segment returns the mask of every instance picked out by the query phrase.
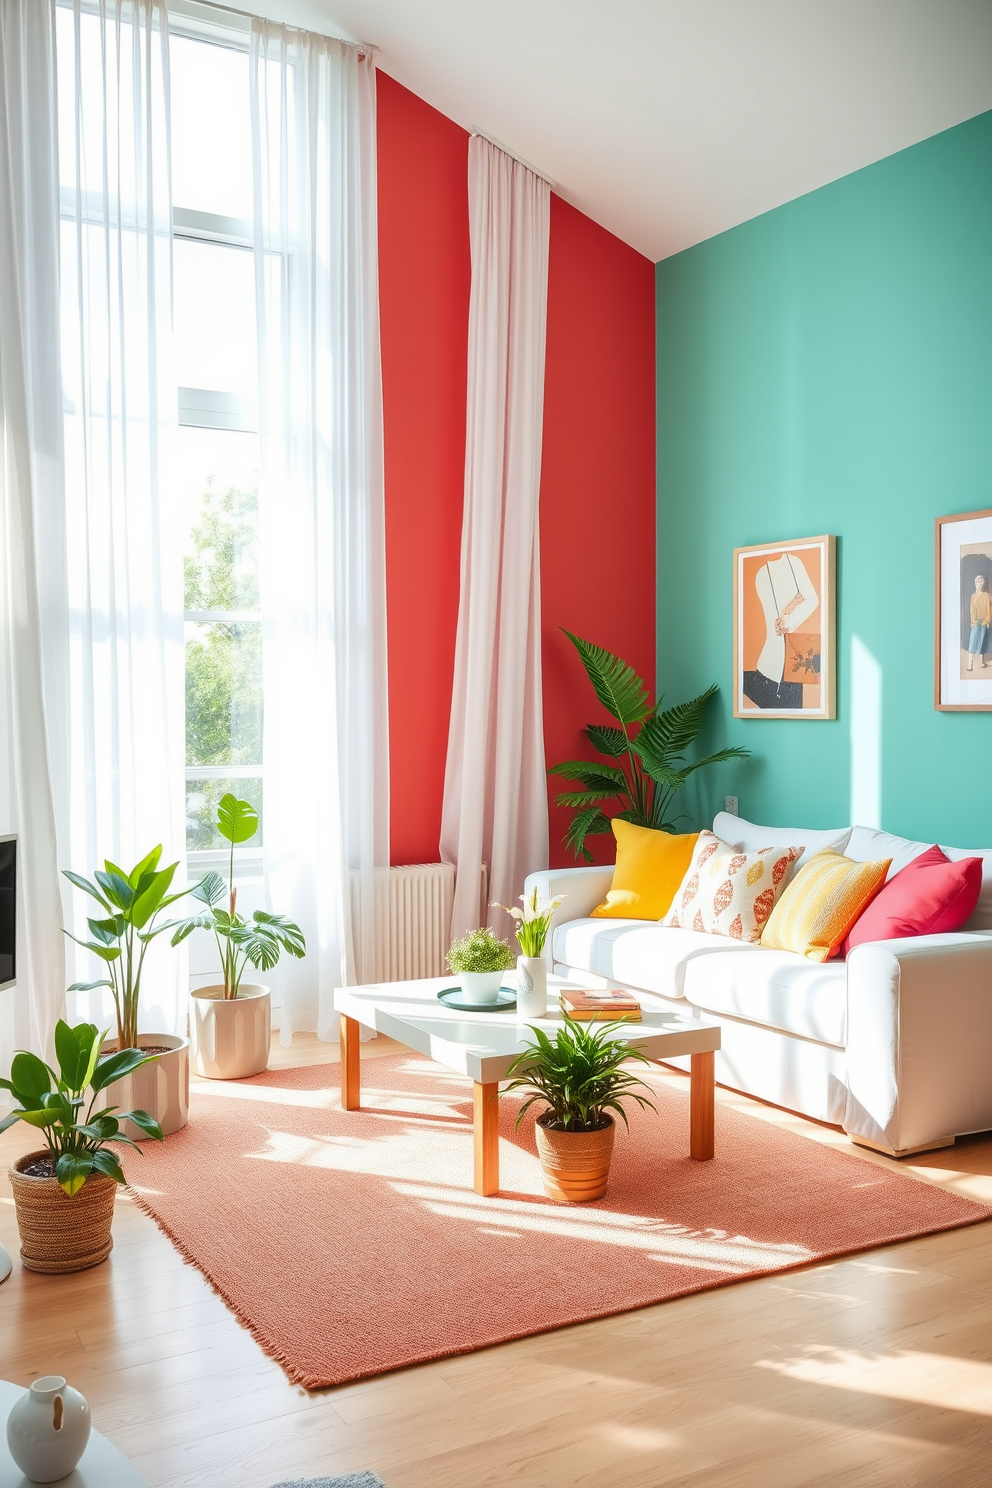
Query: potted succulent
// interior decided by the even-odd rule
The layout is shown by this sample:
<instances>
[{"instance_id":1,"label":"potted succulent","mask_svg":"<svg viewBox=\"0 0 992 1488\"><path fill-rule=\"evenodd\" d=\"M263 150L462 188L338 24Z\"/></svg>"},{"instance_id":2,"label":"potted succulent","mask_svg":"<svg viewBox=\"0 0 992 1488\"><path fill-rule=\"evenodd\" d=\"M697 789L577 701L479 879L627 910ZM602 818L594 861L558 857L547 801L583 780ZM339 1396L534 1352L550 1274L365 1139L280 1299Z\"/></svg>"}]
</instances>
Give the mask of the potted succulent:
<instances>
[{"instance_id":1,"label":"potted succulent","mask_svg":"<svg viewBox=\"0 0 992 1488\"><path fill-rule=\"evenodd\" d=\"M547 902L539 900L536 885L530 894L519 896L524 909L499 905L493 906L504 909L516 922L515 932L521 952L517 959L518 1010L524 1018L543 1018L547 1011L547 963L543 955L554 912L564 903L564 896L558 896Z\"/></svg>"},{"instance_id":2,"label":"potted succulent","mask_svg":"<svg viewBox=\"0 0 992 1488\"><path fill-rule=\"evenodd\" d=\"M515 958L508 942L498 939L490 928L480 928L452 942L447 955L447 966L458 976L464 1002L481 1006L496 1004L504 973L514 966Z\"/></svg>"},{"instance_id":3,"label":"potted succulent","mask_svg":"<svg viewBox=\"0 0 992 1488\"><path fill-rule=\"evenodd\" d=\"M21 1050L14 1056L9 1079L0 1079L0 1087L12 1093L18 1107L0 1122L0 1132L21 1119L43 1132L47 1147L16 1159L9 1171L21 1241L21 1257L26 1269L52 1274L85 1269L106 1259L112 1247L111 1227L117 1186L125 1181L118 1157L109 1144L138 1145L121 1131L125 1120L148 1137L163 1140L161 1125L144 1110L120 1111L116 1106L97 1110L98 1100L109 1087L156 1058L133 1047L102 1054L105 1037L95 1025L83 1023L73 1028L60 1019L54 1035L59 1074L34 1055Z\"/></svg>"},{"instance_id":4,"label":"potted succulent","mask_svg":"<svg viewBox=\"0 0 992 1488\"><path fill-rule=\"evenodd\" d=\"M306 954L305 938L297 925L284 917L257 909L249 921L237 912L237 890L234 884L234 848L250 839L258 829L259 817L253 805L228 793L218 803L217 830L230 846L227 884L216 872L209 873L190 893L206 907L203 912L177 923L171 944L178 945L197 928L213 931L221 960L223 981L191 990L190 1041L194 1068L199 1075L216 1079L245 1078L262 1072L267 1066L271 1040L270 990L266 985L243 981L248 965L265 972L276 966L283 951L299 959Z\"/></svg>"},{"instance_id":5,"label":"potted succulent","mask_svg":"<svg viewBox=\"0 0 992 1488\"><path fill-rule=\"evenodd\" d=\"M161 912L190 891L170 892L177 863L159 869L162 847L158 845L129 872L107 860L91 881L66 869L68 880L95 900L104 914L86 921L92 938L86 942L66 931L67 935L105 963L108 977L93 982L72 984L69 991L86 991L102 987L110 988L116 1011L118 1051L138 1049L159 1056L152 1062L144 1058L132 1065L119 1089L107 1093L117 1103L149 1111L167 1135L185 1126L188 1116L189 1065L187 1039L175 1035L137 1032L142 975L147 951L152 940L171 926L158 918ZM133 1122L124 1128L128 1136L140 1138L146 1134Z\"/></svg>"},{"instance_id":6,"label":"potted succulent","mask_svg":"<svg viewBox=\"0 0 992 1488\"><path fill-rule=\"evenodd\" d=\"M534 1027L529 1047L515 1059L508 1073L514 1077L501 1094L520 1089L531 1091L518 1112L517 1127L526 1111L537 1102L546 1107L536 1120L535 1134L542 1167L545 1192L549 1197L570 1202L588 1202L601 1198L606 1192L615 1133L614 1111L628 1125L622 1102L632 1100L644 1108L655 1109L653 1102L634 1089L646 1083L622 1068L629 1059L650 1062L640 1050L614 1035L615 1024L565 1021L552 1040L544 1030Z\"/></svg>"}]
</instances>

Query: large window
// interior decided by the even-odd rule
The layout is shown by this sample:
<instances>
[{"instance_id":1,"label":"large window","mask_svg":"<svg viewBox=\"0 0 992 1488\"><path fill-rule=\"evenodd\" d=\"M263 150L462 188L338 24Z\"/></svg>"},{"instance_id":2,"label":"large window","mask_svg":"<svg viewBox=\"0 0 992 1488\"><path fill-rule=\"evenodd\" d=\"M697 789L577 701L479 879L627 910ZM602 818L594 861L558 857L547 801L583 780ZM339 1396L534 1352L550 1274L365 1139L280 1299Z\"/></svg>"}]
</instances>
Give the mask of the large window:
<instances>
[{"instance_id":1,"label":"large window","mask_svg":"<svg viewBox=\"0 0 992 1488\"><path fill-rule=\"evenodd\" d=\"M251 131L247 43L222 44L188 32L179 14L173 22L171 45L173 202L174 206L174 314L179 402L178 488L185 541L186 757L187 848L202 867L222 844L214 829L217 802L227 790L250 800L264 816L262 757L263 696L258 564L257 487L259 461L256 412L257 366L254 261L251 239L252 197ZM244 856L257 858L261 832Z\"/></svg>"}]
</instances>

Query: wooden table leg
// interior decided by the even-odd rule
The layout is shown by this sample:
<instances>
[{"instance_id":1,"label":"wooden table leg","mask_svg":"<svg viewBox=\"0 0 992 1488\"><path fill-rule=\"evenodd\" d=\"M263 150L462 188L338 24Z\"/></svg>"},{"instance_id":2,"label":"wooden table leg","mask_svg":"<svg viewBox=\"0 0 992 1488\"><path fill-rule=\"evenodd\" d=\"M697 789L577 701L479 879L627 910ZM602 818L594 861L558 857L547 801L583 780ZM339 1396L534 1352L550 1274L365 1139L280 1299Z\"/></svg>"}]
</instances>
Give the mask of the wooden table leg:
<instances>
[{"instance_id":1,"label":"wooden table leg","mask_svg":"<svg viewBox=\"0 0 992 1488\"><path fill-rule=\"evenodd\" d=\"M349 1111L360 1110L360 1026L357 1021L342 1014L340 1020L340 1045L341 1053L340 1064L341 1074L342 1108Z\"/></svg>"},{"instance_id":2,"label":"wooden table leg","mask_svg":"<svg viewBox=\"0 0 992 1488\"><path fill-rule=\"evenodd\" d=\"M490 1196L499 1190L499 1176L498 1083L486 1083L474 1082L473 1092L474 1140L474 1187L476 1192L483 1196Z\"/></svg>"},{"instance_id":3,"label":"wooden table leg","mask_svg":"<svg viewBox=\"0 0 992 1488\"><path fill-rule=\"evenodd\" d=\"M690 1110L690 1154L693 1159L708 1160L714 1157L714 1052L707 1051L691 1055Z\"/></svg>"}]
</instances>

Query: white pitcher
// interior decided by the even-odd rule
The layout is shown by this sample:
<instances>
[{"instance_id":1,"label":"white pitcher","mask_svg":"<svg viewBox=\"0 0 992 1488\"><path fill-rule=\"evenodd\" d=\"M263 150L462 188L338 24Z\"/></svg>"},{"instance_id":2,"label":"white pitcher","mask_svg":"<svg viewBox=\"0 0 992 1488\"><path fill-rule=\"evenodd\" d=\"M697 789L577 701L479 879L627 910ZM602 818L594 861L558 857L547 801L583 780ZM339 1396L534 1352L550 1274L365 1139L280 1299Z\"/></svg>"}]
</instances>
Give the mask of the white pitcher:
<instances>
[{"instance_id":1,"label":"white pitcher","mask_svg":"<svg viewBox=\"0 0 992 1488\"><path fill-rule=\"evenodd\" d=\"M7 1442L11 1457L27 1478L35 1483L51 1483L63 1478L73 1471L86 1449L91 1429L90 1409L82 1394L68 1385L63 1377L54 1375L38 1378L11 1409L7 1424Z\"/></svg>"}]
</instances>

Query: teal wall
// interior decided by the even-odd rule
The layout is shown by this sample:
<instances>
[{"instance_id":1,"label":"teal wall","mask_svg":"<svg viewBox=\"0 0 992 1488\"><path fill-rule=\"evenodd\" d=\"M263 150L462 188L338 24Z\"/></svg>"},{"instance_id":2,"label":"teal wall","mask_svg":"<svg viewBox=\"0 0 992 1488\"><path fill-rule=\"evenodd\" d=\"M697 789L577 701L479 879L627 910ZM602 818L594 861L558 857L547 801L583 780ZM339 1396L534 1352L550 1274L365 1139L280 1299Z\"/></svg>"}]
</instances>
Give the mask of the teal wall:
<instances>
[{"instance_id":1,"label":"teal wall","mask_svg":"<svg viewBox=\"0 0 992 1488\"><path fill-rule=\"evenodd\" d=\"M660 263L657 267L658 407L658 682L672 702L717 682L721 689L704 744L746 744L754 761L715 769L686 803L698 823L723 803L724 793L739 794L741 815L772 824L826 826L858 819L902 834L962 846L992 845L992 714L940 714L933 709L934 518L992 506L992 113L987 113ZM838 705L836 722L732 719L732 551L736 546L823 533L838 538Z\"/></svg>"}]
</instances>

